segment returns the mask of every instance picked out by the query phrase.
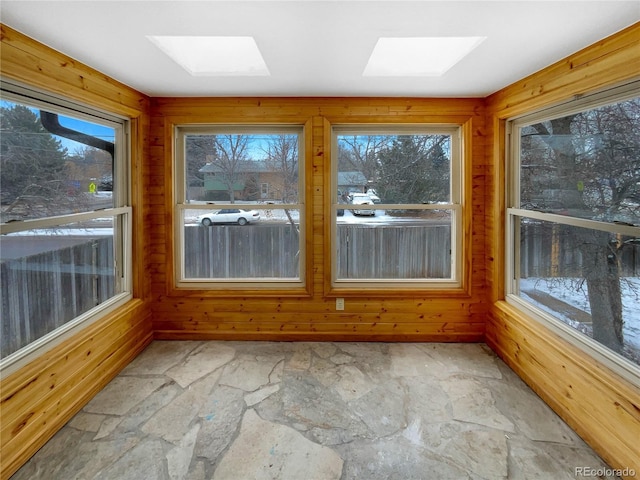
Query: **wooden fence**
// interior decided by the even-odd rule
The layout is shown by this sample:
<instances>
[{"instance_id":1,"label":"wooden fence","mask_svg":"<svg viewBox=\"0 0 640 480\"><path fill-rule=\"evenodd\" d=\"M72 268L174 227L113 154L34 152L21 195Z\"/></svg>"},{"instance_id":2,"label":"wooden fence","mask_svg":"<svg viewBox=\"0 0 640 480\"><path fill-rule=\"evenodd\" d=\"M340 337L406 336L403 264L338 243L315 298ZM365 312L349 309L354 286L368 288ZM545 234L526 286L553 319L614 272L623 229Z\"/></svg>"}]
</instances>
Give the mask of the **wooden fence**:
<instances>
[{"instance_id":1,"label":"wooden fence","mask_svg":"<svg viewBox=\"0 0 640 480\"><path fill-rule=\"evenodd\" d=\"M0 355L4 357L10 354L79 316L113 296L115 287L114 278L113 237L94 237L75 245L20 258L0 262L0 284L1 292L0 321L1 325L0 344Z\"/></svg>"},{"instance_id":2,"label":"wooden fence","mask_svg":"<svg viewBox=\"0 0 640 480\"><path fill-rule=\"evenodd\" d=\"M86 238L78 244L25 257L0 262L0 285L2 297L0 307L0 354L4 357L93 308L114 295L113 237ZM451 273L451 238L449 225L388 225L378 226L341 224L337 230L338 277L343 279L386 278L449 278ZM217 226L213 227L189 226L185 227L185 270L187 278L297 278L299 274L299 237L295 228L287 224L263 225L255 226ZM540 225L523 226L521 265L522 277L580 276L582 261L579 249L575 247L575 236L554 233ZM620 251L621 276L638 276L640 269L640 245L629 245Z\"/></svg>"},{"instance_id":3,"label":"wooden fence","mask_svg":"<svg viewBox=\"0 0 640 480\"><path fill-rule=\"evenodd\" d=\"M299 274L299 244L297 231L290 225L282 224L239 227L235 225L206 227L196 226L185 226L185 277L190 278L297 278ZM339 225L338 230L338 270L340 278L449 278L451 270L450 243L450 227L446 225L408 226L381 226Z\"/></svg>"},{"instance_id":4,"label":"wooden fence","mask_svg":"<svg viewBox=\"0 0 640 480\"><path fill-rule=\"evenodd\" d=\"M401 278L412 279L427 278L436 279L451 278L451 230L449 225L388 225L377 227L354 225L338 225L338 278L347 279L366 279Z\"/></svg>"},{"instance_id":5,"label":"wooden fence","mask_svg":"<svg viewBox=\"0 0 640 480\"><path fill-rule=\"evenodd\" d=\"M521 237L520 274L522 278L535 277L582 277L583 260L580 243L593 241L593 232L582 228L539 222L522 224ZM619 264L619 273L621 277L636 277L640 275L640 245L632 243L625 244L623 248L616 249L618 242L623 243L626 239L612 235L604 238L604 242L608 241L611 248L612 257Z\"/></svg>"},{"instance_id":6,"label":"wooden fence","mask_svg":"<svg viewBox=\"0 0 640 480\"><path fill-rule=\"evenodd\" d=\"M299 269L299 246L298 233L294 226L285 224L255 226L219 225L210 227L194 226L186 226L184 238L185 248L185 278L211 278L215 279L236 278L297 278Z\"/></svg>"}]
</instances>

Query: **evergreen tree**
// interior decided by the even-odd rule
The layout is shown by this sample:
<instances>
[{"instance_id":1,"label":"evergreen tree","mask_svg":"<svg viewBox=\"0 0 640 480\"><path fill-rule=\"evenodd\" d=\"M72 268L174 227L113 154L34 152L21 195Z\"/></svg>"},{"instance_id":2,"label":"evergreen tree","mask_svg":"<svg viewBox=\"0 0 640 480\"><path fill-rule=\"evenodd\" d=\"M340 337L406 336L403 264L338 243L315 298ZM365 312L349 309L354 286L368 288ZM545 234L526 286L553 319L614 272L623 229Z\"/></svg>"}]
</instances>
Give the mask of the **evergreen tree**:
<instances>
[{"instance_id":1,"label":"evergreen tree","mask_svg":"<svg viewBox=\"0 0 640 480\"><path fill-rule=\"evenodd\" d=\"M44 129L37 114L27 107L20 105L0 108L0 189L2 204L7 206L5 213L9 212L19 203L28 210L33 208L44 209L38 216L45 212L55 213L55 208L66 196L66 184L65 165L67 150L53 135Z\"/></svg>"},{"instance_id":2,"label":"evergreen tree","mask_svg":"<svg viewBox=\"0 0 640 480\"><path fill-rule=\"evenodd\" d=\"M200 169L218 155L215 140L215 136L211 135L188 135L185 140L186 156L186 178L187 186L202 186L204 183L204 173L200 172Z\"/></svg>"},{"instance_id":3,"label":"evergreen tree","mask_svg":"<svg viewBox=\"0 0 640 480\"><path fill-rule=\"evenodd\" d=\"M449 162L443 148L443 143L447 141L447 136L400 135L395 137L389 146L381 150L378 157L379 167L379 177L376 185L379 195L388 203L411 204L432 202L449 200Z\"/></svg>"}]
</instances>

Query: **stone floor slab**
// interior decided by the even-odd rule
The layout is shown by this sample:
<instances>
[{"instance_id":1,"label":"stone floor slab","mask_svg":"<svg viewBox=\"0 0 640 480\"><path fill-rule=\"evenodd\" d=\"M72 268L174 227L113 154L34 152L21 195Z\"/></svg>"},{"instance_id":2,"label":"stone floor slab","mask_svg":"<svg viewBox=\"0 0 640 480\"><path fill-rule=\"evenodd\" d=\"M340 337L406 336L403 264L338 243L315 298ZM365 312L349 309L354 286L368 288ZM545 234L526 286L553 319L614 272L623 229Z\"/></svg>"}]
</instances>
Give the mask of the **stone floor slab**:
<instances>
[{"instance_id":1,"label":"stone floor slab","mask_svg":"<svg viewBox=\"0 0 640 480\"><path fill-rule=\"evenodd\" d=\"M497 404L502 411L509 412L511 418L521 433L531 440L552 442L570 445L583 445L582 441L542 400L522 382L513 383L491 382L489 385L494 394Z\"/></svg>"},{"instance_id":2,"label":"stone floor slab","mask_svg":"<svg viewBox=\"0 0 640 480\"><path fill-rule=\"evenodd\" d=\"M83 410L89 413L107 414L116 415L123 415L158 389L167 383L167 379L163 378L146 378L143 380L137 377L119 376L111 382L89 402Z\"/></svg>"},{"instance_id":3,"label":"stone floor slab","mask_svg":"<svg viewBox=\"0 0 640 480\"><path fill-rule=\"evenodd\" d=\"M341 479L343 460L336 452L326 447L313 443L291 428L263 420L251 409L244 414L240 434L222 459L213 476L213 480L236 480L241 479L268 480L298 480L302 479L335 480Z\"/></svg>"},{"instance_id":4,"label":"stone floor slab","mask_svg":"<svg viewBox=\"0 0 640 480\"><path fill-rule=\"evenodd\" d=\"M11 480L116 480L139 479L170 480L251 479L339 480L556 479L575 478L575 467L602 469L607 465L523 382L483 344L433 344L249 342L184 342L154 342L74 417L16 473Z\"/></svg>"},{"instance_id":5,"label":"stone floor slab","mask_svg":"<svg viewBox=\"0 0 640 480\"><path fill-rule=\"evenodd\" d=\"M181 387L186 387L195 381L225 365L233 359L235 355L235 349L217 342L206 343L194 350L180 363L168 370L166 374L177 382Z\"/></svg>"},{"instance_id":6,"label":"stone floor slab","mask_svg":"<svg viewBox=\"0 0 640 480\"><path fill-rule=\"evenodd\" d=\"M496 406L492 392L481 383L475 380L453 376L441 382L444 390L449 396L452 406L452 416L454 420L482 425L493 428L509 432L513 432L515 428L512 422L501 413Z\"/></svg>"},{"instance_id":7,"label":"stone floor slab","mask_svg":"<svg viewBox=\"0 0 640 480\"><path fill-rule=\"evenodd\" d=\"M143 353L134 359L122 372L123 375L162 374L181 361L192 351L202 344L202 342L184 341L154 341L145 349Z\"/></svg>"},{"instance_id":8,"label":"stone floor slab","mask_svg":"<svg viewBox=\"0 0 640 480\"><path fill-rule=\"evenodd\" d=\"M201 406L199 414L201 428L199 433L196 448L196 456L210 459L213 463L217 458L230 444L238 428L245 409L245 403L243 397L245 391L223 385L217 385L206 400Z\"/></svg>"},{"instance_id":9,"label":"stone floor slab","mask_svg":"<svg viewBox=\"0 0 640 480\"><path fill-rule=\"evenodd\" d=\"M225 385L241 389L248 392L254 391L261 387L270 383L270 377L275 368L282 360L284 356L263 356L241 355L224 368L220 382Z\"/></svg>"}]
</instances>

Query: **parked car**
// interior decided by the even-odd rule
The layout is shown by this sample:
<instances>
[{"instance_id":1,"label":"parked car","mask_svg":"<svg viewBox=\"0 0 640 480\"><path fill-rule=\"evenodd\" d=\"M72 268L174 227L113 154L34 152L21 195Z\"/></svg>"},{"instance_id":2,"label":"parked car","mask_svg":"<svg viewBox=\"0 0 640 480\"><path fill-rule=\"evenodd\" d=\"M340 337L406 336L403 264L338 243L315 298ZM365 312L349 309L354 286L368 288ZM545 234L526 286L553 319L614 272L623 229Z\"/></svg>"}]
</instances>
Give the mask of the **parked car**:
<instances>
[{"instance_id":1,"label":"parked car","mask_svg":"<svg viewBox=\"0 0 640 480\"><path fill-rule=\"evenodd\" d=\"M375 205L376 204L381 203L381 199L380 198L377 194L376 190L369 188L366 193Z\"/></svg>"},{"instance_id":2,"label":"parked car","mask_svg":"<svg viewBox=\"0 0 640 480\"><path fill-rule=\"evenodd\" d=\"M368 194L362 193L354 193L349 193L349 199L351 204L356 205L372 205L374 204ZM366 215L375 216L375 210L363 209L365 210L355 209L352 211L354 215Z\"/></svg>"},{"instance_id":3,"label":"parked car","mask_svg":"<svg viewBox=\"0 0 640 480\"><path fill-rule=\"evenodd\" d=\"M221 210L204 214L197 217L199 223L206 227L216 224L227 224L236 223L240 225L244 225L257 222L260 220L260 213L254 210L232 209L221 209Z\"/></svg>"}]
</instances>

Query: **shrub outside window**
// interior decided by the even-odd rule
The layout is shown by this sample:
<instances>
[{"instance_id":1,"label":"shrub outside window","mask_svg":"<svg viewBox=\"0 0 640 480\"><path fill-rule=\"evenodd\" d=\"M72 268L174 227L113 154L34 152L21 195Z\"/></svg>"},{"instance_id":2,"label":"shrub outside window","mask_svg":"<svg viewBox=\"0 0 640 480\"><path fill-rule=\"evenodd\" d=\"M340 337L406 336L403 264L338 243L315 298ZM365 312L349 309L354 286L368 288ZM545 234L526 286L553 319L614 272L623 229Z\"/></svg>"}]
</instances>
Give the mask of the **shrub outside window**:
<instances>
[{"instance_id":1,"label":"shrub outside window","mask_svg":"<svg viewBox=\"0 0 640 480\"><path fill-rule=\"evenodd\" d=\"M575 341L638 375L640 362L640 228L640 101L637 88L633 91L587 99L513 121L511 125L512 160L510 198L507 212L508 246L507 298L566 334Z\"/></svg>"},{"instance_id":2,"label":"shrub outside window","mask_svg":"<svg viewBox=\"0 0 640 480\"><path fill-rule=\"evenodd\" d=\"M299 126L275 126L177 126L176 131L176 267L178 287L198 289L203 288L238 289L273 289L303 286L304 270L304 172L303 129Z\"/></svg>"},{"instance_id":3,"label":"shrub outside window","mask_svg":"<svg viewBox=\"0 0 640 480\"><path fill-rule=\"evenodd\" d=\"M1 350L2 368L59 338L63 333L98 318L108 309L130 299L130 233L131 209L128 205L126 160L125 121L9 84L3 84L0 112L2 133L0 137L0 216Z\"/></svg>"},{"instance_id":4,"label":"shrub outside window","mask_svg":"<svg viewBox=\"0 0 640 480\"><path fill-rule=\"evenodd\" d=\"M335 126L333 130L333 150L332 237L336 240L333 252L333 286L372 288L455 288L460 286L462 197L461 184L461 151L460 128L455 126L414 125L410 126Z\"/></svg>"}]
</instances>

